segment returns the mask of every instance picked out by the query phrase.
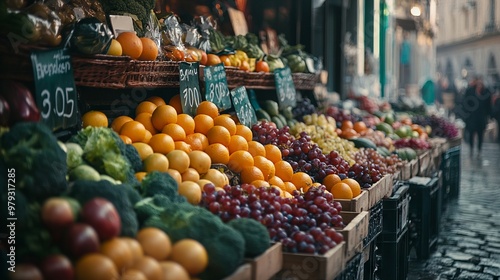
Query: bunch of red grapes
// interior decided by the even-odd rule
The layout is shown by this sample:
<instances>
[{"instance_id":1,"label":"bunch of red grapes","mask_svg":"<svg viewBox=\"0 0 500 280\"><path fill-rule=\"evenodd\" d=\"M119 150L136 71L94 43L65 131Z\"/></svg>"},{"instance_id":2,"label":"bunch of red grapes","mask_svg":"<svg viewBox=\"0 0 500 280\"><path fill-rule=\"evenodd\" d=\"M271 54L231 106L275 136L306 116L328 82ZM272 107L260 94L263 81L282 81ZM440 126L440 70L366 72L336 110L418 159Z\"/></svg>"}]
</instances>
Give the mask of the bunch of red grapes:
<instances>
[{"instance_id":1,"label":"bunch of red grapes","mask_svg":"<svg viewBox=\"0 0 500 280\"><path fill-rule=\"evenodd\" d=\"M433 137L442 137L450 139L458 136L459 132L455 124L451 122L445 118L434 115L430 116L421 115L417 115L412 118L412 122L420 125L425 126L429 125L432 128L430 136Z\"/></svg>"},{"instance_id":2,"label":"bunch of red grapes","mask_svg":"<svg viewBox=\"0 0 500 280\"><path fill-rule=\"evenodd\" d=\"M403 161L395 154L385 157L378 153L375 149L368 148L366 149L360 149L355 153L354 158L356 162L362 165L367 166L371 166L371 164L378 166L378 170L381 176L388 174L394 174L403 163ZM379 178L377 172L373 172L374 176L370 176L372 180Z\"/></svg>"},{"instance_id":3,"label":"bunch of red grapes","mask_svg":"<svg viewBox=\"0 0 500 280\"><path fill-rule=\"evenodd\" d=\"M323 254L334 247L343 240L343 236L334 229L344 227L342 218L339 214L342 209L341 204L333 200L333 195L326 191L326 186L312 187L303 195L295 191L292 198L281 197L278 189L262 187L258 188L249 184L245 184L233 186L226 185L223 190L216 190L213 184L206 184L203 189L201 206L206 208L214 214L219 216L224 222L243 217L255 219L267 227L271 240L283 243L284 251L315 254L316 253Z\"/></svg>"},{"instance_id":4,"label":"bunch of red grapes","mask_svg":"<svg viewBox=\"0 0 500 280\"><path fill-rule=\"evenodd\" d=\"M414 149L419 149L421 150L430 149L431 147L427 140L419 138L405 138L401 139L398 139L393 141L394 146L399 149L400 148L408 147Z\"/></svg>"},{"instance_id":5,"label":"bunch of red grapes","mask_svg":"<svg viewBox=\"0 0 500 280\"><path fill-rule=\"evenodd\" d=\"M360 121L362 121L362 117L355 114L346 112L344 109L339 108L335 106L329 106L325 111L325 115L332 117L336 120L337 127L341 127L343 121L350 121L353 123Z\"/></svg>"}]
</instances>

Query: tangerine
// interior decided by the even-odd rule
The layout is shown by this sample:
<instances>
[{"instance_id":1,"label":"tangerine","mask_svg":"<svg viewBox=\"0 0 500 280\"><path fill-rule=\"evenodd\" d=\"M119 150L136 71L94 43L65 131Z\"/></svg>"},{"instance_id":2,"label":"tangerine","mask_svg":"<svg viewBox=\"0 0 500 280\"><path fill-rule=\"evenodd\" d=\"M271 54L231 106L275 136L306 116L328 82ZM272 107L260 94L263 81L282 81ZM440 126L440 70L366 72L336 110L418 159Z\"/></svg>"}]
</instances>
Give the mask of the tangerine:
<instances>
[{"instance_id":1,"label":"tangerine","mask_svg":"<svg viewBox=\"0 0 500 280\"><path fill-rule=\"evenodd\" d=\"M170 258L174 262L178 263L185 268L188 273L192 276L194 276L204 271L208 265L208 260L209 256L205 248L202 244L195 240L185 238L187 239L182 239L174 244L172 248L172 252ZM199 191L199 186L196 186L198 189ZM200 199L201 197L201 190L200 192Z\"/></svg>"},{"instance_id":2,"label":"tangerine","mask_svg":"<svg viewBox=\"0 0 500 280\"><path fill-rule=\"evenodd\" d=\"M205 63L205 65L210 66L216 65L221 63L221 59L217 55L213 54L207 54L207 59Z\"/></svg>"},{"instance_id":3,"label":"tangerine","mask_svg":"<svg viewBox=\"0 0 500 280\"><path fill-rule=\"evenodd\" d=\"M275 175L281 178L284 182L291 181L293 174L293 169L291 165L287 161L281 160L275 163L274 162L275 168Z\"/></svg>"},{"instance_id":4,"label":"tangerine","mask_svg":"<svg viewBox=\"0 0 500 280\"><path fill-rule=\"evenodd\" d=\"M236 133L234 134L238 135L243 136L247 142L248 142L252 141L253 135L251 129L246 126L241 124L237 124L236 127Z\"/></svg>"},{"instance_id":5,"label":"tangerine","mask_svg":"<svg viewBox=\"0 0 500 280\"><path fill-rule=\"evenodd\" d=\"M361 192L361 187L359 183L354 179L350 178L346 178L341 181L346 184L351 188L353 197L357 197Z\"/></svg>"},{"instance_id":6,"label":"tangerine","mask_svg":"<svg viewBox=\"0 0 500 280\"><path fill-rule=\"evenodd\" d=\"M188 135L194 133L195 123L194 119L189 115L187 114L179 114L177 117L177 124L181 126L184 130L186 135Z\"/></svg>"},{"instance_id":7,"label":"tangerine","mask_svg":"<svg viewBox=\"0 0 500 280\"><path fill-rule=\"evenodd\" d=\"M163 98L162 98L158 96L151 96L146 99L146 101L148 101L153 102L156 106L165 105L166 105L166 103Z\"/></svg>"},{"instance_id":8,"label":"tangerine","mask_svg":"<svg viewBox=\"0 0 500 280\"><path fill-rule=\"evenodd\" d=\"M183 173L189 168L190 164L190 159L188 155L185 151L179 150L171 150L167 155L167 157L169 161L169 167L170 169L174 169L178 171L182 174Z\"/></svg>"},{"instance_id":9,"label":"tangerine","mask_svg":"<svg viewBox=\"0 0 500 280\"><path fill-rule=\"evenodd\" d=\"M302 190L303 192L307 192L307 190L311 187L313 183L311 177L307 173L303 172L297 172L292 175L291 183L292 182L298 190Z\"/></svg>"},{"instance_id":10,"label":"tangerine","mask_svg":"<svg viewBox=\"0 0 500 280\"><path fill-rule=\"evenodd\" d=\"M270 160L271 162L275 163L281 160L282 160L282 155L281 150L275 145L271 144L267 144L264 146L265 150L266 158Z\"/></svg>"},{"instance_id":11,"label":"tangerine","mask_svg":"<svg viewBox=\"0 0 500 280\"><path fill-rule=\"evenodd\" d=\"M135 112L136 116L142 113L147 113L152 114L157 107L158 106L154 103L150 101L143 101L137 105Z\"/></svg>"},{"instance_id":12,"label":"tangerine","mask_svg":"<svg viewBox=\"0 0 500 280\"><path fill-rule=\"evenodd\" d=\"M200 203L202 196L202 192L199 186L196 182L190 181L183 181L178 187L178 193L186 198L188 202L194 205L198 205Z\"/></svg>"},{"instance_id":13,"label":"tangerine","mask_svg":"<svg viewBox=\"0 0 500 280\"><path fill-rule=\"evenodd\" d=\"M155 42L152 39L145 37L141 38L140 38L143 47L141 55L138 58L138 60L148 61L152 61L156 60L159 50L158 52L158 47Z\"/></svg>"},{"instance_id":14,"label":"tangerine","mask_svg":"<svg viewBox=\"0 0 500 280\"><path fill-rule=\"evenodd\" d=\"M223 145L219 143L214 143L205 148L204 151L210 158L212 163L228 164L230 155L228 148Z\"/></svg>"},{"instance_id":15,"label":"tangerine","mask_svg":"<svg viewBox=\"0 0 500 280\"><path fill-rule=\"evenodd\" d=\"M254 166L246 166L248 167L244 167L240 174L241 182L244 183L250 183L256 180L263 180L265 179L263 174L261 170L258 167Z\"/></svg>"},{"instance_id":16,"label":"tangerine","mask_svg":"<svg viewBox=\"0 0 500 280\"><path fill-rule=\"evenodd\" d=\"M219 125L214 125L213 127L208 130L207 135L208 141L209 139L209 144L219 143L225 145L223 146L228 146L230 142L231 138L230 132L224 127Z\"/></svg>"},{"instance_id":17,"label":"tangerine","mask_svg":"<svg viewBox=\"0 0 500 280\"><path fill-rule=\"evenodd\" d=\"M362 121L358 121L353 124L353 129L358 133L362 133L367 130L367 125Z\"/></svg>"},{"instance_id":18,"label":"tangerine","mask_svg":"<svg viewBox=\"0 0 500 280\"><path fill-rule=\"evenodd\" d=\"M188 153L190 153L192 150L190 145L184 141L174 141L175 149L178 150L182 150Z\"/></svg>"},{"instance_id":19,"label":"tangerine","mask_svg":"<svg viewBox=\"0 0 500 280\"><path fill-rule=\"evenodd\" d=\"M257 141L251 141L249 142L248 143L248 151L253 157L258 156L262 156L266 157L266 150L264 146L264 145Z\"/></svg>"},{"instance_id":20,"label":"tangerine","mask_svg":"<svg viewBox=\"0 0 500 280\"><path fill-rule=\"evenodd\" d=\"M82 117L83 124L83 128L88 127L86 126L99 127L108 127L108 119L106 115L102 112L98 111L87 111Z\"/></svg>"},{"instance_id":21,"label":"tangerine","mask_svg":"<svg viewBox=\"0 0 500 280\"><path fill-rule=\"evenodd\" d=\"M140 182L142 182L142 181L147 174L147 172L139 171L141 172L136 172L135 175L136 179Z\"/></svg>"},{"instance_id":22,"label":"tangerine","mask_svg":"<svg viewBox=\"0 0 500 280\"><path fill-rule=\"evenodd\" d=\"M148 156L154 153L153 149L148 144L140 142L137 142L132 144L136 149L141 159L141 160L145 160Z\"/></svg>"},{"instance_id":23,"label":"tangerine","mask_svg":"<svg viewBox=\"0 0 500 280\"><path fill-rule=\"evenodd\" d=\"M238 173L242 171L245 167L254 166L254 161L253 157L249 152L245 151L236 151L229 156L229 160L227 164L228 168L234 172Z\"/></svg>"},{"instance_id":24,"label":"tangerine","mask_svg":"<svg viewBox=\"0 0 500 280\"><path fill-rule=\"evenodd\" d=\"M353 193L349 185L345 183L341 182L339 182L332 187L330 191L336 200L337 199L352 199L353 197Z\"/></svg>"},{"instance_id":25,"label":"tangerine","mask_svg":"<svg viewBox=\"0 0 500 280\"><path fill-rule=\"evenodd\" d=\"M281 178L277 176L274 176L269 179L269 184L272 186L276 186L280 188L281 189L286 191L286 187L285 184Z\"/></svg>"},{"instance_id":26,"label":"tangerine","mask_svg":"<svg viewBox=\"0 0 500 280\"><path fill-rule=\"evenodd\" d=\"M200 174L193 168L188 168L186 171L181 174L182 180L183 181L189 181L196 182L200 180Z\"/></svg>"},{"instance_id":27,"label":"tangerine","mask_svg":"<svg viewBox=\"0 0 500 280\"><path fill-rule=\"evenodd\" d=\"M148 130L146 130L146 134L142 142L145 143L149 143L149 142L152 137L152 133Z\"/></svg>"},{"instance_id":28,"label":"tangerine","mask_svg":"<svg viewBox=\"0 0 500 280\"><path fill-rule=\"evenodd\" d=\"M293 191L297 190L296 186L291 182L284 182L285 187L285 191L291 194Z\"/></svg>"},{"instance_id":29,"label":"tangerine","mask_svg":"<svg viewBox=\"0 0 500 280\"><path fill-rule=\"evenodd\" d=\"M204 114L209 116L213 119L215 119L218 115L219 117L219 111L217 106L213 103L205 100L206 101L202 101L198 106L196 111L196 115L200 114Z\"/></svg>"},{"instance_id":30,"label":"tangerine","mask_svg":"<svg viewBox=\"0 0 500 280\"><path fill-rule=\"evenodd\" d=\"M194 168L199 174L202 174L206 173L211 166L212 162L211 158L206 152L202 151L193 151L188 153L188 155L190 159L190 168Z\"/></svg>"},{"instance_id":31,"label":"tangerine","mask_svg":"<svg viewBox=\"0 0 500 280\"><path fill-rule=\"evenodd\" d=\"M153 153L144 159L143 164L144 171L149 172L147 173L154 171L166 172L169 168L169 162L166 156L162 154L158 153Z\"/></svg>"},{"instance_id":32,"label":"tangerine","mask_svg":"<svg viewBox=\"0 0 500 280\"><path fill-rule=\"evenodd\" d=\"M151 137L151 138L148 144L150 145L155 153L167 154L175 149L175 145L174 141L171 136L168 135L164 133L158 133Z\"/></svg>"},{"instance_id":33,"label":"tangerine","mask_svg":"<svg viewBox=\"0 0 500 280\"><path fill-rule=\"evenodd\" d=\"M180 94L175 94L169 101L169 105L175 108L175 109L178 115L179 114L183 113L181 99Z\"/></svg>"},{"instance_id":34,"label":"tangerine","mask_svg":"<svg viewBox=\"0 0 500 280\"><path fill-rule=\"evenodd\" d=\"M333 186L337 183L341 182L341 178L336 174L330 174L326 176L325 176L322 183L326 188L329 192Z\"/></svg>"},{"instance_id":35,"label":"tangerine","mask_svg":"<svg viewBox=\"0 0 500 280\"><path fill-rule=\"evenodd\" d=\"M271 187L271 186L268 181L262 180L254 180L256 181L252 181L250 184L258 188L263 187Z\"/></svg>"},{"instance_id":36,"label":"tangerine","mask_svg":"<svg viewBox=\"0 0 500 280\"><path fill-rule=\"evenodd\" d=\"M206 135L209 129L213 127L214 125L214 123L213 118L208 115L204 114L198 114L194 117L195 125L194 131L200 133L204 134Z\"/></svg>"},{"instance_id":37,"label":"tangerine","mask_svg":"<svg viewBox=\"0 0 500 280\"><path fill-rule=\"evenodd\" d=\"M194 134L187 135L186 138L185 142L190 145L191 149L194 150L199 150L203 151L207 146L208 148L209 143L208 139L204 134L200 133L192 133Z\"/></svg>"},{"instance_id":38,"label":"tangerine","mask_svg":"<svg viewBox=\"0 0 500 280\"><path fill-rule=\"evenodd\" d=\"M264 177L264 180L267 180L275 176L275 167L273 163L269 160L266 158L262 156L255 156L254 159L254 165L259 168L262 172Z\"/></svg>"},{"instance_id":39,"label":"tangerine","mask_svg":"<svg viewBox=\"0 0 500 280\"><path fill-rule=\"evenodd\" d=\"M135 121L137 121L143 124L147 131L149 131L151 134L152 135L157 133L157 131L153 125L152 122L152 114L150 113L144 112L137 115L136 116Z\"/></svg>"},{"instance_id":40,"label":"tangerine","mask_svg":"<svg viewBox=\"0 0 500 280\"><path fill-rule=\"evenodd\" d=\"M224 127L229 131L230 135L234 135L236 132L236 124L233 119L230 118L232 117L225 115L221 115L214 118L214 125L219 125Z\"/></svg>"},{"instance_id":41,"label":"tangerine","mask_svg":"<svg viewBox=\"0 0 500 280\"><path fill-rule=\"evenodd\" d=\"M145 126L141 123L137 121L131 121L124 123L120 130L120 135L124 135L129 137L133 143L142 141L145 138L146 134L146 130Z\"/></svg>"},{"instance_id":42,"label":"tangerine","mask_svg":"<svg viewBox=\"0 0 500 280\"><path fill-rule=\"evenodd\" d=\"M216 169L210 169L203 175L202 175L201 179L205 179L210 181L211 182L217 187L221 188L226 184L227 176L218 170Z\"/></svg>"},{"instance_id":43,"label":"tangerine","mask_svg":"<svg viewBox=\"0 0 500 280\"><path fill-rule=\"evenodd\" d=\"M117 133L119 133L121 128L126 122L133 121L133 120L131 117L127 116L119 116L112 121L111 126L112 130L113 130Z\"/></svg>"},{"instance_id":44,"label":"tangerine","mask_svg":"<svg viewBox=\"0 0 500 280\"><path fill-rule=\"evenodd\" d=\"M236 151L241 150L247 151L248 149L248 143L243 136L237 135L232 135L230 139L230 142L228 146L229 152L230 154Z\"/></svg>"},{"instance_id":45,"label":"tangerine","mask_svg":"<svg viewBox=\"0 0 500 280\"><path fill-rule=\"evenodd\" d=\"M186 134L183 128L179 125L175 123L170 123L163 127L162 132L163 133L170 135L174 141L182 141L186 139Z\"/></svg>"},{"instance_id":46,"label":"tangerine","mask_svg":"<svg viewBox=\"0 0 500 280\"><path fill-rule=\"evenodd\" d=\"M191 280L189 273L186 270L183 266L178 263L171 261L163 261L159 263L161 267L162 271L162 279L165 280ZM130 280L141 280L134 278L130 278ZM127 279L123 279L121 280L125 280Z\"/></svg>"},{"instance_id":47,"label":"tangerine","mask_svg":"<svg viewBox=\"0 0 500 280\"><path fill-rule=\"evenodd\" d=\"M137 59L141 56L143 49L142 41L141 40L135 33L136 32L123 32L118 35L116 39L120 44L122 48L123 54L129 56L133 59Z\"/></svg>"}]
</instances>

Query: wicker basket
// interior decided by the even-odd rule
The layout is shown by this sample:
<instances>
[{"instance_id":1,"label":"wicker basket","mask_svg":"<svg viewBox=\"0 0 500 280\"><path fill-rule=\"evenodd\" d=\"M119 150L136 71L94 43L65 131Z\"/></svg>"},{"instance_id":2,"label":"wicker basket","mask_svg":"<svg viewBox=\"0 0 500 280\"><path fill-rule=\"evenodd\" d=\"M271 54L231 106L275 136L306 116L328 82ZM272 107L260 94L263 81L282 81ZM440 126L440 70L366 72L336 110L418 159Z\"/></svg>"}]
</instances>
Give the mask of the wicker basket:
<instances>
[{"instance_id":1,"label":"wicker basket","mask_svg":"<svg viewBox=\"0 0 500 280\"><path fill-rule=\"evenodd\" d=\"M133 61L131 67L128 72L126 83L127 87L179 87L179 62L173 61Z\"/></svg>"},{"instance_id":2,"label":"wicker basket","mask_svg":"<svg viewBox=\"0 0 500 280\"><path fill-rule=\"evenodd\" d=\"M292 73L292 76L295 87L298 90L313 90L320 76L313 73Z\"/></svg>"},{"instance_id":3,"label":"wicker basket","mask_svg":"<svg viewBox=\"0 0 500 280\"><path fill-rule=\"evenodd\" d=\"M244 80L246 73L245 71L240 70L236 67L227 67L226 65L225 69L227 82L229 88L236 88L236 87L245 85Z\"/></svg>"},{"instance_id":4,"label":"wicker basket","mask_svg":"<svg viewBox=\"0 0 500 280\"><path fill-rule=\"evenodd\" d=\"M248 88L255 89L274 89L275 87L275 83L274 74L270 73L258 72L247 72L244 78L242 83Z\"/></svg>"},{"instance_id":5,"label":"wicker basket","mask_svg":"<svg viewBox=\"0 0 500 280\"><path fill-rule=\"evenodd\" d=\"M72 61L74 72L75 85L80 86L102 88L109 88L116 89L125 88L127 75L127 70L129 69L131 62L130 57L122 56L97 55L89 57L72 56Z\"/></svg>"}]
</instances>

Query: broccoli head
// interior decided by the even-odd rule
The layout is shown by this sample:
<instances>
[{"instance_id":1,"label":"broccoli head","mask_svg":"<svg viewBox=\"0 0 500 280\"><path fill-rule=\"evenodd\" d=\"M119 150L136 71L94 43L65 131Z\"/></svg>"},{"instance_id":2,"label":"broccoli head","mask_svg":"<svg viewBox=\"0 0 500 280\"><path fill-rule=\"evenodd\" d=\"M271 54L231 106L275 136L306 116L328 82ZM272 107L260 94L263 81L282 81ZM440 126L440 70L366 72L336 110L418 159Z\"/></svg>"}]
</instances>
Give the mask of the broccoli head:
<instances>
[{"instance_id":1,"label":"broccoli head","mask_svg":"<svg viewBox=\"0 0 500 280\"><path fill-rule=\"evenodd\" d=\"M126 145L125 146L125 155L128 160L129 161L134 172L139 172L143 170L143 164L139 154L137 150L133 145L129 144L128 144Z\"/></svg>"},{"instance_id":2,"label":"broccoli head","mask_svg":"<svg viewBox=\"0 0 500 280\"><path fill-rule=\"evenodd\" d=\"M245 244L243 236L237 231L223 223L221 219L207 210L203 208L186 203L169 203L164 206L164 210L160 215L151 217L145 221L144 226L149 228L149 226L158 228L166 232L173 242L186 238L190 238L199 241L205 248L209 256L209 263L205 272L199 276L203 279L221 279L233 273L242 263L244 258Z\"/></svg>"},{"instance_id":3,"label":"broccoli head","mask_svg":"<svg viewBox=\"0 0 500 280\"><path fill-rule=\"evenodd\" d=\"M48 197L60 195L67 189L66 175L67 171L66 154L58 143L57 139L49 128L42 123L26 122L18 123L11 127L9 131L2 134L0 138L0 164L2 181L7 183L6 174L16 174L15 185L17 189L22 191L27 197L41 201Z\"/></svg>"},{"instance_id":4,"label":"broccoli head","mask_svg":"<svg viewBox=\"0 0 500 280\"><path fill-rule=\"evenodd\" d=\"M248 218L240 218L238 219L234 219L228 222L227 224L242 234L242 235L245 240L245 257L252 258L256 257L260 255L266 251L270 246L270 237L267 228L259 222L255 220Z\"/></svg>"},{"instance_id":5,"label":"broccoli head","mask_svg":"<svg viewBox=\"0 0 500 280\"><path fill-rule=\"evenodd\" d=\"M122 236L126 236L135 237L138 229L138 222L136 214L133 207L134 203L130 200L131 194L136 191L130 186L126 184L116 185L106 180L96 181L76 180L70 188L68 196L75 198L82 206L88 201L96 197L101 197L110 201L115 207L120 216L122 228L121 233Z\"/></svg>"},{"instance_id":6,"label":"broccoli head","mask_svg":"<svg viewBox=\"0 0 500 280\"><path fill-rule=\"evenodd\" d=\"M145 27L149 21L150 11L154 8L155 4L155 0L100 0L102 7L106 14L130 14L135 15L140 22L140 27L134 20L134 24L135 30L139 36L143 36L145 31Z\"/></svg>"},{"instance_id":7,"label":"broccoli head","mask_svg":"<svg viewBox=\"0 0 500 280\"><path fill-rule=\"evenodd\" d=\"M171 175L165 172L153 171L144 177L141 184L141 192L144 197L151 197L159 194L167 196L171 201L177 201L177 197L179 197L178 190L178 185Z\"/></svg>"},{"instance_id":8,"label":"broccoli head","mask_svg":"<svg viewBox=\"0 0 500 280\"><path fill-rule=\"evenodd\" d=\"M163 206L171 202L169 198L163 195L156 195L153 197L147 197L139 201L134 205L134 209L138 218L140 225L146 220L151 217L160 215L165 209Z\"/></svg>"}]
</instances>

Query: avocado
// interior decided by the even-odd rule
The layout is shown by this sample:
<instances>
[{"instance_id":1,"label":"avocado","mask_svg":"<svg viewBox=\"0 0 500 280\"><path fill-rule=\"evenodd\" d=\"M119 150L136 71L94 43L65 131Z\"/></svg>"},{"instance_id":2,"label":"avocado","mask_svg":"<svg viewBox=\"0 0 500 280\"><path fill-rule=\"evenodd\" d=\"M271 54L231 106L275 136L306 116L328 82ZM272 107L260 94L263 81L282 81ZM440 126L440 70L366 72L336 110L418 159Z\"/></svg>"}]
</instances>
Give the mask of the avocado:
<instances>
[{"instance_id":1,"label":"avocado","mask_svg":"<svg viewBox=\"0 0 500 280\"><path fill-rule=\"evenodd\" d=\"M88 165L84 164L82 164L73 169L69 174L69 178L71 181L80 180L84 180L97 181L101 180L100 175L95 169Z\"/></svg>"},{"instance_id":2,"label":"avocado","mask_svg":"<svg viewBox=\"0 0 500 280\"><path fill-rule=\"evenodd\" d=\"M272 100L266 100L263 105L263 106L267 113L271 116L275 116L279 114L279 107L278 103Z\"/></svg>"},{"instance_id":3,"label":"avocado","mask_svg":"<svg viewBox=\"0 0 500 280\"><path fill-rule=\"evenodd\" d=\"M394 131L391 125L387 123L382 122L376 125L376 130L378 130L383 132L387 135L393 134L394 132Z\"/></svg>"},{"instance_id":4,"label":"avocado","mask_svg":"<svg viewBox=\"0 0 500 280\"><path fill-rule=\"evenodd\" d=\"M264 119L268 121L272 120L271 119L271 117L265 110L261 109L255 110L256 114L257 119Z\"/></svg>"}]
</instances>

